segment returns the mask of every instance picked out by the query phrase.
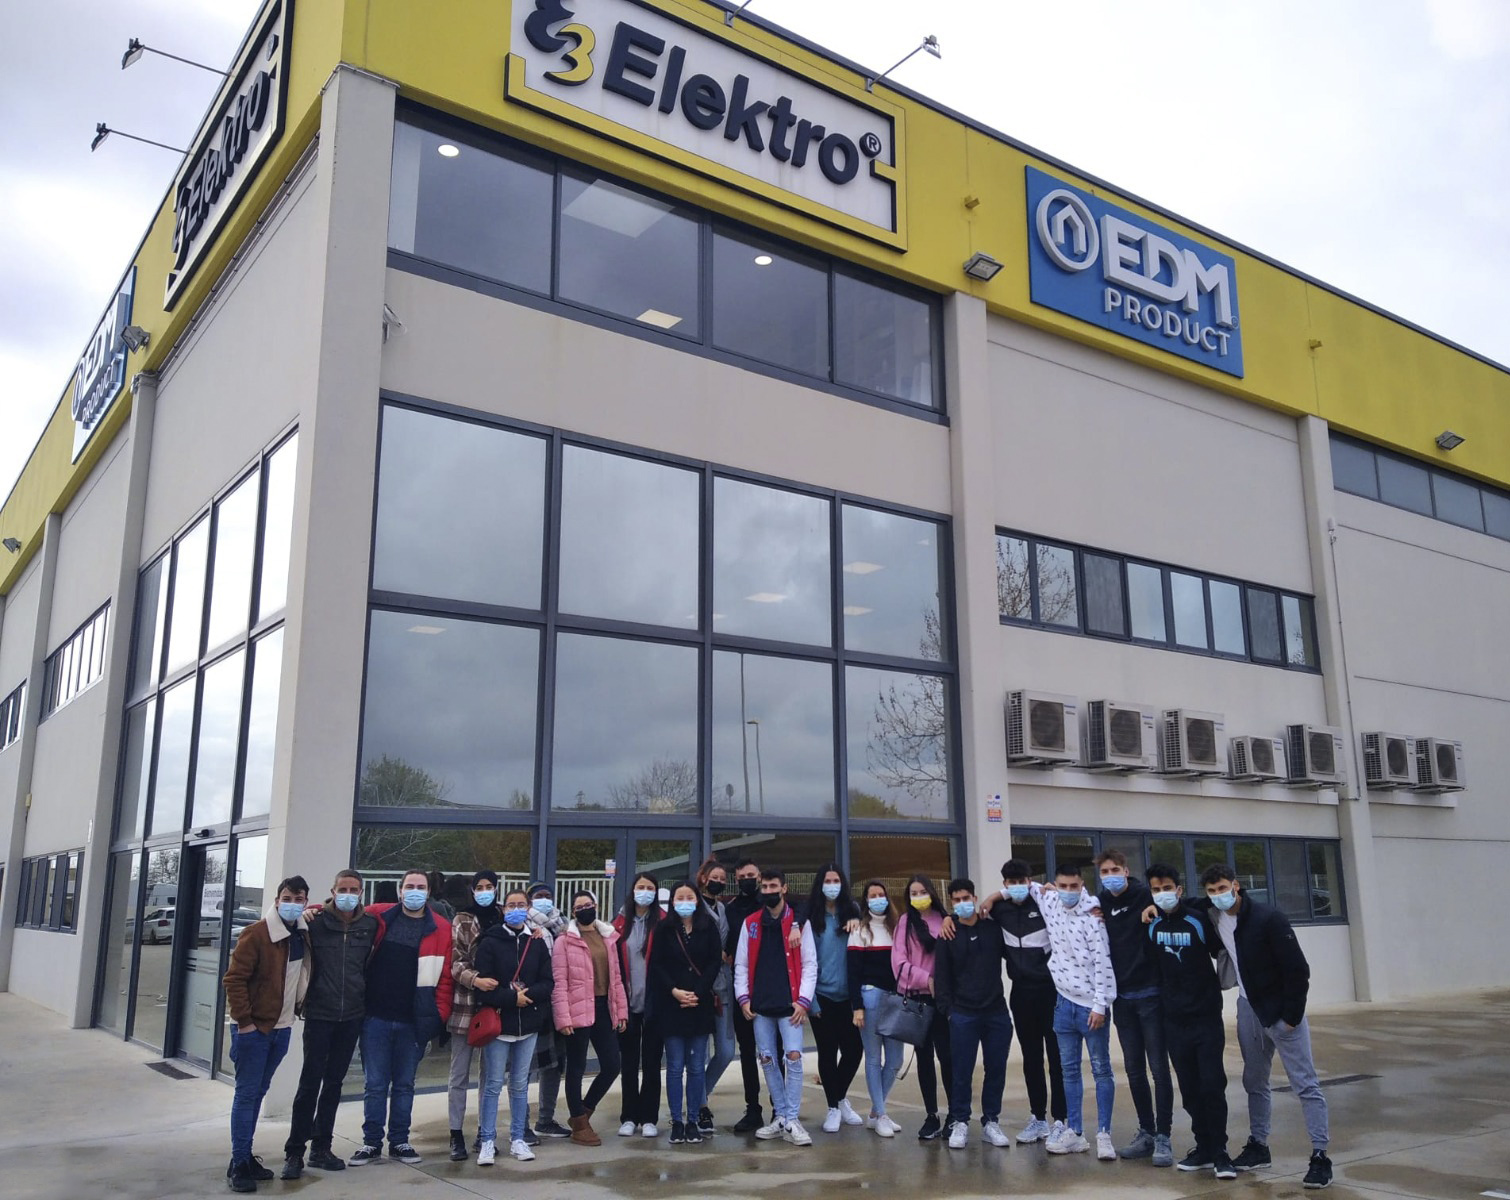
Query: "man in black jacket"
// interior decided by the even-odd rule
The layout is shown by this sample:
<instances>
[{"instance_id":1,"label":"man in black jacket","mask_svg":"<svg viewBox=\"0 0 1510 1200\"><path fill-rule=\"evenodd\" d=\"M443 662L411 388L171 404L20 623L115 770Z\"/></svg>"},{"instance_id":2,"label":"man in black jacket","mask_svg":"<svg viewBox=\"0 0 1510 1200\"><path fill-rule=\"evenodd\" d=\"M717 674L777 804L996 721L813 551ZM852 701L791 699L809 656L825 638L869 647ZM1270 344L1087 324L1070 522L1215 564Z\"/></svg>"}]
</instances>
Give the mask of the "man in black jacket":
<instances>
[{"instance_id":1,"label":"man in black jacket","mask_svg":"<svg viewBox=\"0 0 1510 1200\"><path fill-rule=\"evenodd\" d=\"M1113 1005L1113 1019L1121 1046L1128 1085L1140 1126L1132 1142L1118 1151L1120 1158L1151 1158L1155 1167L1174 1165L1170 1136L1173 1106L1173 1090L1166 1050L1158 974L1146 951L1148 941L1141 915L1152 901L1148 887L1142 881L1129 876L1125 854L1115 849L1106 849L1096 860L1102 886L1098 896L1107 931L1117 992Z\"/></svg>"},{"instance_id":2,"label":"man in black jacket","mask_svg":"<svg viewBox=\"0 0 1510 1200\"><path fill-rule=\"evenodd\" d=\"M337 873L329 900L307 920L311 974L304 1004L303 1065L292 1109L291 1129L285 1148L284 1181L301 1177L309 1145L308 1166L330 1171L343 1170L346 1162L332 1153L333 1128L342 1085L359 1038L365 1012L365 969L376 935L377 919L365 912L362 903L363 879L354 869Z\"/></svg>"},{"instance_id":3,"label":"man in black jacket","mask_svg":"<svg viewBox=\"0 0 1510 1200\"><path fill-rule=\"evenodd\" d=\"M1231 867L1219 864L1206 868L1201 881L1211 905L1210 917L1238 975L1238 1036L1244 1064L1243 1084L1248 1096L1250 1135L1246 1146L1233 1162L1240 1171L1271 1166L1268 1144L1271 1110L1270 1075L1274 1053L1277 1049L1293 1090L1300 1099L1313 1149L1304 1186L1313 1189L1329 1186L1333 1169L1326 1152L1329 1142L1328 1115L1314 1064L1305 1007L1309 983L1309 966L1289 922L1278 909L1248 900Z\"/></svg>"},{"instance_id":4,"label":"man in black jacket","mask_svg":"<svg viewBox=\"0 0 1510 1200\"><path fill-rule=\"evenodd\" d=\"M759 1061L753 1024L736 1006L733 1016L733 1025L739 1053L746 1112L733 1127L734 1133L751 1133L765 1125L761 1103L761 1085ZM762 869L749 858L738 861L734 871L737 892L724 904L728 931L724 945L725 961L732 965L746 920L763 907L759 894Z\"/></svg>"}]
</instances>

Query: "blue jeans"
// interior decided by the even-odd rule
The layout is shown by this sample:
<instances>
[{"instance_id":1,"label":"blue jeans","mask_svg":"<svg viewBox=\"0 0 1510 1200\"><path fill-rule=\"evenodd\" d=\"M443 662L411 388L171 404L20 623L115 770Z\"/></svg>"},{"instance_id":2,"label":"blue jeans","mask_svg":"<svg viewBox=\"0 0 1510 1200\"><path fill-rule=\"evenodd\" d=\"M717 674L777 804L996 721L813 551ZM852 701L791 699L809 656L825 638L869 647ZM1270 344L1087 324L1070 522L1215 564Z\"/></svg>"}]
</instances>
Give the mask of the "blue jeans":
<instances>
[{"instance_id":1,"label":"blue jeans","mask_svg":"<svg viewBox=\"0 0 1510 1200\"><path fill-rule=\"evenodd\" d=\"M382 1146L386 1116L389 1146L407 1144L410 1135L415 1074L423 1052L412 1023L368 1017L364 1020L360 1041L365 1083L363 1138L367 1146Z\"/></svg>"},{"instance_id":2,"label":"blue jeans","mask_svg":"<svg viewBox=\"0 0 1510 1200\"><path fill-rule=\"evenodd\" d=\"M1000 1114L1013 1027L1009 1013L1005 1006L997 1011L965 1011L955 1008L949 1014L949 1038L952 1060L952 1087L949 1092L949 1121L969 1123L973 1081L978 1050L982 1059L983 1073L981 1099L983 1123L998 1121Z\"/></svg>"},{"instance_id":3,"label":"blue jeans","mask_svg":"<svg viewBox=\"0 0 1510 1200\"><path fill-rule=\"evenodd\" d=\"M496 1038L482 1047L483 1071L479 1103L479 1138L484 1141L496 1141L497 1112L505 1074L508 1078L510 1123L509 1142L524 1139L528 1121L528 1083L531 1064L538 1035L532 1034L517 1041L506 1041Z\"/></svg>"},{"instance_id":4,"label":"blue jeans","mask_svg":"<svg viewBox=\"0 0 1510 1200\"><path fill-rule=\"evenodd\" d=\"M790 1017L771 1017L755 1013L753 1024L758 1058L764 1072L776 1115L779 1119L789 1122L798 1119L802 1090L803 1061L802 1057L804 1034L803 1025L793 1025Z\"/></svg>"},{"instance_id":5,"label":"blue jeans","mask_svg":"<svg viewBox=\"0 0 1510 1200\"><path fill-rule=\"evenodd\" d=\"M233 1163L251 1159L254 1136L262 1102L270 1086L274 1073L286 1054L290 1041L291 1029L276 1029L267 1035L258 1031L242 1034L232 1025L230 1032L229 1057L235 1065L235 1089L230 1119Z\"/></svg>"},{"instance_id":6,"label":"blue jeans","mask_svg":"<svg viewBox=\"0 0 1510 1200\"><path fill-rule=\"evenodd\" d=\"M1173 1088L1166 1046L1163 1007L1159 991L1155 989L1149 993L1126 997L1119 995L1113 1003L1114 1023L1122 1050L1128 1088L1137 1114L1140 1129L1165 1136L1171 1133L1173 1105ZM1152 1093L1148 1082L1151 1075L1153 1083Z\"/></svg>"},{"instance_id":7,"label":"blue jeans","mask_svg":"<svg viewBox=\"0 0 1510 1200\"><path fill-rule=\"evenodd\" d=\"M707 1048L707 1036L685 1037L670 1036L665 1039L666 1071L666 1086L669 1117L674 1122L683 1120L684 1080L685 1073L685 1119L695 1124L706 1097L705 1060Z\"/></svg>"},{"instance_id":8,"label":"blue jeans","mask_svg":"<svg viewBox=\"0 0 1510 1200\"><path fill-rule=\"evenodd\" d=\"M737 1058L737 1047L733 1025L735 1005L730 997L724 996L722 1010L717 1016L713 1040L713 1053L707 1064L704 1106L725 1070Z\"/></svg>"},{"instance_id":9,"label":"blue jeans","mask_svg":"<svg viewBox=\"0 0 1510 1200\"><path fill-rule=\"evenodd\" d=\"M878 1116L885 1113L885 1103L905 1056L905 1045L899 1039L881 1036L878 1030L877 1008L884 991L872 985L865 985L860 989L865 1018L861 1031L867 1089L873 1114Z\"/></svg>"},{"instance_id":10,"label":"blue jeans","mask_svg":"<svg viewBox=\"0 0 1510 1200\"><path fill-rule=\"evenodd\" d=\"M1077 1133L1083 1134L1083 1085L1081 1044L1085 1046L1089 1054L1095 1084L1098 1130L1110 1132L1115 1088L1109 1052L1110 1020L1104 1021L1098 1030L1089 1028L1090 1009L1073 1003L1061 995L1057 998L1053 1026L1059 1045L1065 1091L1068 1125Z\"/></svg>"}]
</instances>

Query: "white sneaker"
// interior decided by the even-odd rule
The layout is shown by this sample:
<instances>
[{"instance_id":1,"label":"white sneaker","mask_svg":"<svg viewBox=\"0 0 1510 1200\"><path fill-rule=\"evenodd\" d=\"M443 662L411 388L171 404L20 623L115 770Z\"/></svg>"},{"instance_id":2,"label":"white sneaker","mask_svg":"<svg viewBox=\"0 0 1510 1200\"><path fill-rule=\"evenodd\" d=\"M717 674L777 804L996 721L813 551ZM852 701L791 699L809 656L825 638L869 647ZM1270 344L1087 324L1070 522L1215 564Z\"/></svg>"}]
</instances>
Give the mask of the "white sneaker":
<instances>
[{"instance_id":1,"label":"white sneaker","mask_svg":"<svg viewBox=\"0 0 1510 1200\"><path fill-rule=\"evenodd\" d=\"M952 1149L960 1149L966 1147L968 1140L968 1122L958 1121L951 1125L947 1146Z\"/></svg>"},{"instance_id":2,"label":"white sneaker","mask_svg":"<svg viewBox=\"0 0 1510 1200\"><path fill-rule=\"evenodd\" d=\"M1119 1157L1113 1143L1111 1133L1105 1129L1097 1133L1096 1143L1098 1160L1107 1161L1114 1161Z\"/></svg>"},{"instance_id":3,"label":"white sneaker","mask_svg":"<svg viewBox=\"0 0 1510 1200\"><path fill-rule=\"evenodd\" d=\"M872 1125L878 1136L885 1138L893 1138L900 1127L886 1115L881 1114L874 1118Z\"/></svg>"},{"instance_id":4,"label":"white sneaker","mask_svg":"<svg viewBox=\"0 0 1510 1200\"><path fill-rule=\"evenodd\" d=\"M798 1120L794 1119L786 1124L784 1132L785 1140L794 1145L801 1146L809 1146L813 1143L811 1137Z\"/></svg>"},{"instance_id":5,"label":"white sneaker","mask_svg":"<svg viewBox=\"0 0 1510 1200\"><path fill-rule=\"evenodd\" d=\"M838 1107L843 1123L847 1125L856 1126L864 1124L864 1120L852 1107L848 1099L842 1099Z\"/></svg>"},{"instance_id":6,"label":"white sneaker","mask_svg":"<svg viewBox=\"0 0 1510 1200\"><path fill-rule=\"evenodd\" d=\"M842 1117L840 1108L829 1108L821 1129L826 1133L838 1133L842 1123Z\"/></svg>"},{"instance_id":7,"label":"white sneaker","mask_svg":"<svg viewBox=\"0 0 1510 1200\"><path fill-rule=\"evenodd\" d=\"M1089 1144L1082 1134L1077 1133L1072 1129L1066 1128L1058 1140L1050 1142L1046 1148L1049 1153L1062 1155L1088 1152Z\"/></svg>"},{"instance_id":8,"label":"white sneaker","mask_svg":"<svg viewBox=\"0 0 1510 1200\"><path fill-rule=\"evenodd\" d=\"M781 1138L784 1134L786 1129L786 1122L778 1117L774 1117L772 1121L756 1130L755 1135L758 1140L773 1140Z\"/></svg>"},{"instance_id":9,"label":"white sneaker","mask_svg":"<svg viewBox=\"0 0 1510 1200\"><path fill-rule=\"evenodd\" d=\"M1048 1135L1045 1140L1046 1145L1063 1140L1063 1139L1069 1131L1066 1123L1060 1119L1053 1122Z\"/></svg>"},{"instance_id":10,"label":"white sneaker","mask_svg":"<svg viewBox=\"0 0 1510 1200\"><path fill-rule=\"evenodd\" d=\"M1018 1143L1030 1144L1046 1140L1050 1133L1050 1128L1047 1122L1035 1117L1029 1120L1017 1137Z\"/></svg>"},{"instance_id":11,"label":"white sneaker","mask_svg":"<svg viewBox=\"0 0 1510 1200\"><path fill-rule=\"evenodd\" d=\"M516 1139L511 1144L510 1152L513 1158L520 1161L533 1161L536 1157L530 1146L522 1139Z\"/></svg>"},{"instance_id":12,"label":"white sneaker","mask_svg":"<svg viewBox=\"0 0 1510 1200\"><path fill-rule=\"evenodd\" d=\"M641 1127L639 1131L642 1137L652 1139L658 1137L659 1131L657 1125L653 1123L646 1123Z\"/></svg>"},{"instance_id":13,"label":"white sneaker","mask_svg":"<svg viewBox=\"0 0 1510 1200\"><path fill-rule=\"evenodd\" d=\"M1010 1140L997 1121L985 1122L983 1129L983 1137L991 1145L996 1147L1005 1148L1010 1146Z\"/></svg>"},{"instance_id":14,"label":"white sneaker","mask_svg":"<svg viewBox=\"0 0 1510 1200\"><path fill-rule=\"evenodd\" d=\"M483 1140L480 1144L476 1160L477 1166L494 1166L496 1149L494 1140Z\"/></svg>"},{"instance_id":15,"label":"white sneaker","mask_svg":"<svg viewBox=\"0 0 1510 1200\"><path fill-rule=\"evenodd\" d=\"M638 1132L639 1127L634 1121L624 1121L618 1129L618 1136L625 1137L632 1137Z\"/></svg>"}]
</instances>

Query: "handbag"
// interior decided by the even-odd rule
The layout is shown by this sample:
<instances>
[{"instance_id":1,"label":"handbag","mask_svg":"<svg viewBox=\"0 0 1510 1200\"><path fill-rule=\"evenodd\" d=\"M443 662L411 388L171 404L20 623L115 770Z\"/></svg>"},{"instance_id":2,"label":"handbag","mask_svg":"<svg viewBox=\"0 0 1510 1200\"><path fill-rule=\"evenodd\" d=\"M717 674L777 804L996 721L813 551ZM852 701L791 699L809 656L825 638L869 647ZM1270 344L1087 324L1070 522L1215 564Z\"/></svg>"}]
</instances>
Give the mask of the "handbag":
<instances>
[{"instance_id":1,"label":"handbag","mask_svg":"<svg viewBox=\"0 0 1510 1200\"><path fill-rule=\"evenodd\" d=\"M914 1046L921 1046L927 1041L935 1012L935 1005L925 996L883 992L875 1008L876 1029L880 1036L895 1039Z\"/></svg>"},{"instance_id":2,"label":"handbag","mask_svg":"<svg viewBox=\"0 0 1510 1200\"><path fill-rule=\"evenodd\" d=\"M501 1011L495 1007L484 1005L471 1018L468 1026L467 1039L469 1046L480 1047L490 1042L502 1034ZM523 964L534 941L531 937L525 943L509 986L516 986Z\"/></svg>"}]
</instances>

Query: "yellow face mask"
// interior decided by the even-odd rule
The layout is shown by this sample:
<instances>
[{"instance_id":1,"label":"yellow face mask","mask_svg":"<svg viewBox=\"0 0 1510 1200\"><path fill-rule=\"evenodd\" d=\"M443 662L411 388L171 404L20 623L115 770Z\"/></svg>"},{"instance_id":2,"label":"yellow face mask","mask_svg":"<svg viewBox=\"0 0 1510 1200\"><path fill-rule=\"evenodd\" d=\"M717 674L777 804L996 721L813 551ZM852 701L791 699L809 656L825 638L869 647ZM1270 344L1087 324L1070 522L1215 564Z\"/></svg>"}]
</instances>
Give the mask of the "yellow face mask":
<instances>
[{"instance_id":1,"label":"yellow face mask","mask_svg":"<svg viewBox=\"0 0 1510 1200\"><path fill-rule=\"evenodd\" d=\"M926 911L931 907L932 903L931 897L925 894L910 896L910 903L912 908L920 912Z\"/></svg>"}]
</instances>

